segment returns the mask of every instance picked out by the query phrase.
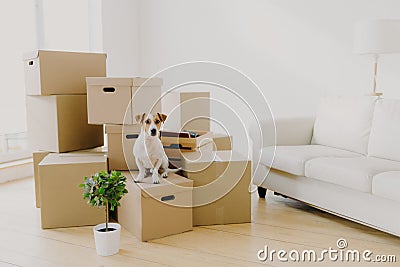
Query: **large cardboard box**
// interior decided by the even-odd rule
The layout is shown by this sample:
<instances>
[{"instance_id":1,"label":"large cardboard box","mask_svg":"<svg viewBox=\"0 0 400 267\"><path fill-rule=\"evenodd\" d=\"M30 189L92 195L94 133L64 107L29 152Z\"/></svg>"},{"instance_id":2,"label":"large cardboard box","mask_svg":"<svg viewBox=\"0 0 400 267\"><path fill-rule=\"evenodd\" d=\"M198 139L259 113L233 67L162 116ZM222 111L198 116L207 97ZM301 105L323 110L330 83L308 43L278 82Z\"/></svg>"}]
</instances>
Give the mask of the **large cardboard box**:
<instances>
[{"instance_id":1,"label":"large cardboard box","mask_svg":"<svg viewBox=\"0 0 400 267\"><path fill-rule=\"evenodd\" d=\"M133 152L133 147L140 133L141 129L141 124L135 125L106 125L105 130L107 135L108 143L109 170L138 170Z\"/></svg>"},{"instance_id":2,"label":"large cardboard box","mask_svg":"<svg viewBox=\"0 0 400 267\"><path fill-rule=\"evenodd\" d=\"M39 175L38 166L43 159L51 152L45 151L34 151L33 154L34 179L35 191L35 204L37 208L40 208L40 182ZM70 152L69 155L79 154L84 154L88 156L93 155L107 155L107 149L104 147L100 147L96 148L88 149L78 151Z\"/></svg>"},{"instance_id":3,"label":"large cardboard box","mask_svg":"<svg viewBox=\"0 0 400 267\"><path fill-rule=\"evenodd\" d=\"M126 229L141 241L146 241L192 230L192 190L193 182L181 176L171 173L168 178L161 180L160 184L152 184L151 177L145 178L142 183L134 183L133 179L139 172L122 172L128 178L127 187L129 193L121 199L121 205L118 209L118 222Z\"/></svg>"},{"instance_id":4,"label":"large cardboard box","mask_svg":"<svg viewBox=\"0 0 400 267\"><path fill-rule=\"evenodd\" d=\"M194 181L193 198L193 222L194 226L203 225L240 223L246 223L251 222L251 195L249 191L249 187L251 182L251 162L245 157L234 151L215 151L203 149L202 151L183 153L182 166L186 177Z\"/></svg>"},{"instance_id":5,"label":"large cardboard box","mask_svg":"<svg viewBox=\"0 0 400 267\"><path fill-rule=\"evenodd\" d=\"M86 77L88 100L88 120L90 124L136 124L135 116L144 113L153 113L161 112L161 92L162 80L158 78L108 78Z\"/></svg>"},{"instance_id":6,"label":"large cardboard box","mask_svg":"<svg viewBox=\"0 0 400 267\"><path fill-rule=\"evenodd\" d=\"M87 76L96 77L102 77L106 76L106 54L100 53L86 53L70 52L52 51L39 50L24 54L25 87L27 95L55 95L78 94L86 94L86 86L85 79Z\"/></svg>"},{"instance_id":7,"label":"large cardboard box","mask_svg":"<svg viewBox=\"0 0 400 267\"><path fill-rule=\"evenodd\" d=\"M59 153L102 146L104 142L103 127L96 125L89 125L87 122L87 110L86 95L58 95L54 96L27 96L27 121L29 140L30 145L32 150L40 150Z\"/></svg>"},{"instance_id":8,"label":"large cardboard box","mask_svg":"<svg viewBox=\"0 0 400 267\"><path fill-rule=\"evenodd\" d=\"M166 128L178 131L182 130L201 131L206 132L210 131L210 92L170 92L163 96L162 103L163 113L168 116L165 125Z\"/></svg>"},{"instance_id":9,"label":"large cardboard box","mask_svg":"<svg viewBox=\"0 0 400 267\"><path fill-rule=\"evenodd\" d=\"M83 189L78 187L79 183L83 183L85 176L89 177L95 173L103 170L107 170L107 156L101 154L97 155L61 154L57 154L51 153L44 158L39 165L40 200L41 210L41 224L43 229L50 228L67 227L93 225L104 222L105 214L104 208L91 207L83 197Z\"/></svg>"},{"instance_id":10,"label":"large cardboard box","mask_svg":"<svg viewBox=\"0 0 400 267\"><path fill-rule=\"evenodd\" d=\"M40 187L39 178L38 167L39 163L51 152L43 151L37 151L33 152L33 158L34 176L35 196L35 204L37 208L40 208Z\"/></svg>"}]
</instances>

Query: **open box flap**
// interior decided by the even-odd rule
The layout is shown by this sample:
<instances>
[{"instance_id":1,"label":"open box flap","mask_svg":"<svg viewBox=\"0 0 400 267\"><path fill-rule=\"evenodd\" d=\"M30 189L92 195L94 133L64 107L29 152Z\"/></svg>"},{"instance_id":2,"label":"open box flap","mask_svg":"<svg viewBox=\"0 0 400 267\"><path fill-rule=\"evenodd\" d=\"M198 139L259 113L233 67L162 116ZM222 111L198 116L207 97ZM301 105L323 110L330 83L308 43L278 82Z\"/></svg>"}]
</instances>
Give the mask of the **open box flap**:
<instances>
[{"instance_id":1,"label":"open box flap","mask_svg":"<svg viewBox=\"0 0 400 267\"><path fill-rule=\"evenodd\" d=\"M39 50L34 50L36 51L32 51L23 53L23 61L26 61L38 58L39 54Z\"/></svg>"}]
</instances>

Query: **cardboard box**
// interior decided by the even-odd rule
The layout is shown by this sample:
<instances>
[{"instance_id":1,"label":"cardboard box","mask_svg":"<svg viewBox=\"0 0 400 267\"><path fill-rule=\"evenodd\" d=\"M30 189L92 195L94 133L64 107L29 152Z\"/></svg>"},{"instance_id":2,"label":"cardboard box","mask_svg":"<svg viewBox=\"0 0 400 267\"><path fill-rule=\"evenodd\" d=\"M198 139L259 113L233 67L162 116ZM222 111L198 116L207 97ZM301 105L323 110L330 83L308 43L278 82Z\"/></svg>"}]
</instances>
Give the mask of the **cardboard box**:
<instances>
[{"instance_id":1,"label":"cardboard box","mask_svg":"<svg viewBox=\"0 0 400 267\"><path fill-rule=\"evenodd\" d=\"M145 113L153 113L161 112L161 92L162 80L158 78L104 78L86 77L88 100L88 120L90 124L136 124L135 115Z\"/></svg>"},{"instance_id":2,"label":"cardboard box","mask_svg":"<svg viewBox=\"0 0 400 267\"><path fill-rule=\"evenodd\" d=\"M160 184L152 184L151 177L145 178L142 183L134 183L133 179L139 172L122 172L128 178L127 187L129 193L121 199L121 205L118 209L118 222L126 229L141 241L146 241L192 230L192 190L193 182L178 175L170 173L168 179L162 179Z\"/></svg>"},{"instance_id":3,"label":"cardboard box","mask_svg":"<svg viewBox=\"0 0 400 267\"><path fill-rule=\"evenodd\" d=\"M59 153L102 146L104 142L103 127L95 125L89 125L87 122L87 110L86 95L59 95L55 96L27 96L27 122L29 138L29 142L32 150L40 150Z\"/></svg>"},{"instance_id":4,"label":"cardboard box","mask_svg":"<svg viewBox=\"0 0 400 267\"><path fill-rule=\"evenodd\" d=\"M251 163L248 159L236 152L232 151L214 151L205 149L201 151L183 153L182 163L182 167L184 171L184 176L194 181L193 198L193 222L194 226L203 225L240 223L246 223L251 222L251 195L249 191L249 187L251 182Z\"/></svg>"},{"instance_id":5,"label":"cardboard box","mask_svg":"<svg viewBox=\"0 0 400 267\"><path fill-rule=\"evenodd\" d=\"M163 113L168 116L165 125L166 128L177 131L182 130L201 131L206 132L210 131L210 92L170 92L162 97L162 103Z\"/></svg>"},{"instance_id":6,"label":"cardboard box","mask_svg":"<svg viewBox=\"0 0 400 267\"><path fill-rule=\"evenodd\" d=\"M51 152L43 151L34 151L32 156L33 156L34 177L35 193L35 202L36 208L40 208L40 187L39 178L38 167L39 163Z\"/></svg>"},{"instance_id":7,"label":"cardboard box","mask_svg":"<svg viewBox=\"0 0 400 267\"><path fill-rule=\"evenodd\" d=\"M164 146L164 150L169 160L171 168L181 168L182 166L181 160L182 156L182 153L197 151L206 150L212 151L212 150L216 151L225 150L232 150L232 137L227 135L221 134L217 134L211 133L211 137L212 141L194 149L189 148L185 148L177 144L173 144L168 146Z\"/></svg>"},{"instance_id":8,"label":"cardboard box","mask_svg":"<svg viewBox=\"0 0 400 267\"><path fill-rule=\"evenodd\" d=\"M180 137L166 136L165 133L161 132L161 140L164 147L178 147L184 150L195 150L195 149L212 142L213 141L212 136L214 135L210 132L202 132L198 131L199 136L194 138L188 137Z\"/></svg>"},{"instance_id":9,"label":"cardboard box","mask_svg":"<svg viewBox=\"0 0 400 267\"><path fill-rule=\"evenodd\" d=\"M109 170L138 170L133 152L133 147L140 133L141 129L141 125L137 124L138 125L106 125L105 130L107 135L108 143Z\"/></svg>"},{"instance_id":10,"label":"cardboard box","mask_svg":"<svg viewBox=\"0 0 400 267\"><path fill-rule=\"evenodd\" d=\"M212 139L213 139L214 146L214 150L218 151L225 150L232 150L232 136L227 135L218 133L213 133Z\"/></svg>"},{"instance_id":11,"label":"cardboard box","mask_svg":"<svg viewBox=\"0 0 400 267\"><path fill-rule=\"evenodd\" d=\"M86 86L85 79L87 76L98 77L102 77L106 76L106 54L100 53L84 53L72 52L50 51L39 50L24 54L25 87L27 95L53 95L86 94Z\"/></svg>"},{"instance_id":12,"label":"cardboard box","mask_svg":"<svg viewBox=\"0 0 400 267\"><path fill-rule=\"evenodd\" d=\"M35 194L35 198L36 208L40 208L40 181L39 177L38 166L43 159L51 152L43 151L37 151L33 152L33 160L34 174ZM75 155L75 154L79 155L83 154L87 156L94 155L107 155L107 148L103 147L97 147L99 148L95 148L77 151L71 152L67 154L71 155Z\"/></svg>"},{"instance_id":13,"label":"cardboard box","mask_svg":"<svg viewBox=\"0 0 400 267\"><path fill-rule=\"evenodd\" d=\"M103 170L107 170L107 157L101 154L97 155L61 154L57 154L51 153L44 158L39 165L40 198L41 212L41 224L43 229L51 228L95 225L104 222L105 212L104 208L91 207L83 197L83 189L78 187L79 183L83 183L85 176L89 177L95 173Z\"/></svg>"}]
</instances>

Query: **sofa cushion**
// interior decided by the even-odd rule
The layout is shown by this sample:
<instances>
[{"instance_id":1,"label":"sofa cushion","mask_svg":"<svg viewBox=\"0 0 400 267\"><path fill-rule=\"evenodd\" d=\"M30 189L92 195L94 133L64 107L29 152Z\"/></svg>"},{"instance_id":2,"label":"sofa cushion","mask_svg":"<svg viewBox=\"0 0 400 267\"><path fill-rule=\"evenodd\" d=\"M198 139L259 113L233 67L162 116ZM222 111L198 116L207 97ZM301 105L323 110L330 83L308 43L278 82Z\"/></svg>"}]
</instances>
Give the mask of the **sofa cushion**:
<instances>
[{"instance_id":1,"label":"sofa cushion","mask_svg":"<svg viewBox=\"0 0 400 267\"><path fill-rule=\"evenodd\" d=\"M298 146L276 146L276 151L274 146L266 147L262 151L261 163L273 168L290 173L295 175L299 175L304 176L305 162L311 159L319 157L358 157L362 155L356 153L330 147L318 145L300 145Z\"/></svg>"},{"instance_id":2,"label":"sofa cushion","mask_svg":"<svg viewBox=\"0 0 400 267\"><path fill-rule=\"evenodd\" d=\"M400 186L400 171L393 171L389 172L385 172L374 176L372 182L372 193L375 195L379 196L400 202L400 196L399 192Z\"/></svg>"},{"instance_id":3,"label":"sofa cushion","mask_svg":"<svg viewBox=\"0 0 400 267\"><path fill-rule=\"evenodd\" d=\"M347 187L359 191L371 193L372 183L373 177L378 174L389 171L400 171L400 162L392 161L378 158L361 156L363 157L343 158L317 158L306 162L305 169L305 176L311 178Z\"/></svg>"},{"instance_id":4,"label":"sofa cushion","mask_svg":"<svg viewBox=\"0 0 400 267\"><path fill-rule=\"evenodd\" d=\"M381 99L377 101L374 112L371 131L368 150L368 155L371 156L393 160L400 161L400 100Z\"/></svg>"},{"instance_id":5,"label":"sofa cushion","mask_svg":"<svg viewBox=\"0 0 400 267\"><path fill-rule=\"evenodd\" d=\"M317 144L329 146L347 150L359 153L366 155L373 114L374 106L378 97L366 96L364 97L331 97L323 98L319 106L314 126L314 130L312 144Z\"/></svg>"}]
</instances>

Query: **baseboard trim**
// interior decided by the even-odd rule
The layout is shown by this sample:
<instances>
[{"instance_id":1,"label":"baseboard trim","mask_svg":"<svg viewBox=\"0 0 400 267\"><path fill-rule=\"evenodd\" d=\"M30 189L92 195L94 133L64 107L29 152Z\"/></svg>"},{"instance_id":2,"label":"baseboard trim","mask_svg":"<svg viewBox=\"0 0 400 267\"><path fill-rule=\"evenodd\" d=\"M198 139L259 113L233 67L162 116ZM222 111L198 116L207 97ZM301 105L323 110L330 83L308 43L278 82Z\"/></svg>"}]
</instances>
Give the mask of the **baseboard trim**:
<instances>
[{"instance_id":1,"label":"baseboard trim","mask_svg":"<svg viewBox=\"0 0 400 267\"><path fill-rule=\"evenodd\" d=\"M6 163L0 164L0 183L3 183L34 176L33 175L33 162L32 158L27 158L29 159L24 159Z\"/></svg>"}]
</instances>

